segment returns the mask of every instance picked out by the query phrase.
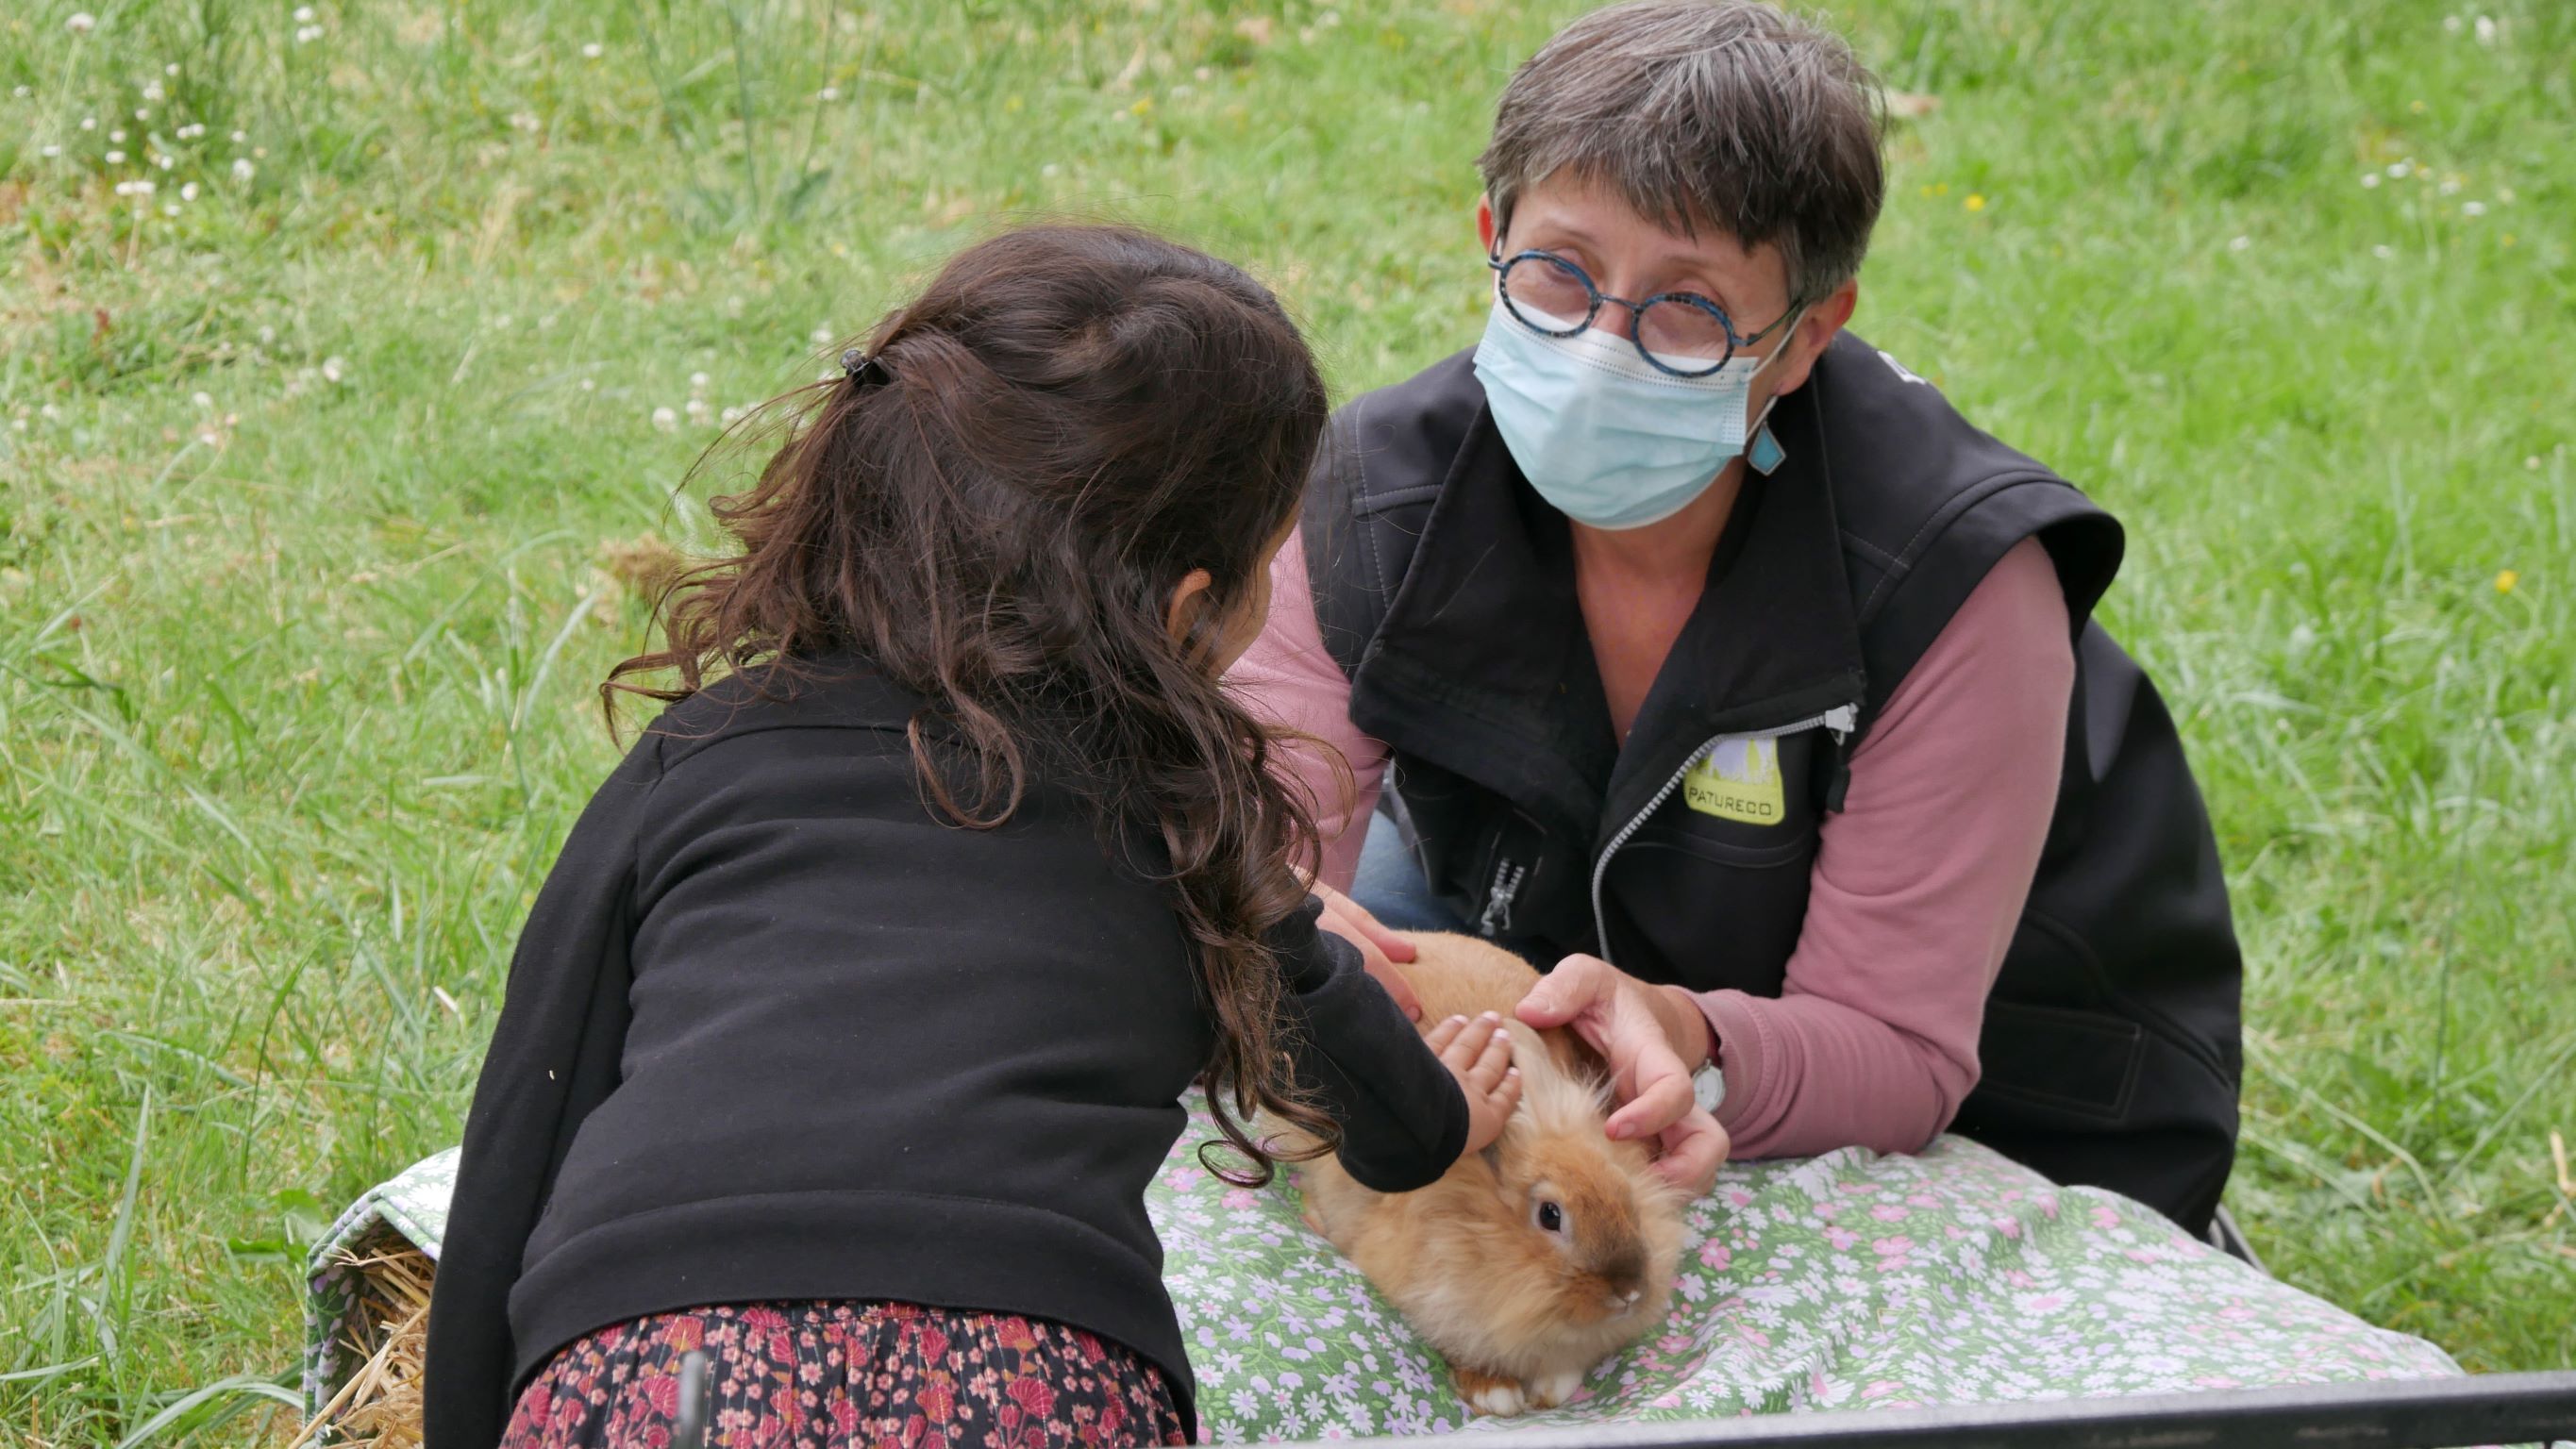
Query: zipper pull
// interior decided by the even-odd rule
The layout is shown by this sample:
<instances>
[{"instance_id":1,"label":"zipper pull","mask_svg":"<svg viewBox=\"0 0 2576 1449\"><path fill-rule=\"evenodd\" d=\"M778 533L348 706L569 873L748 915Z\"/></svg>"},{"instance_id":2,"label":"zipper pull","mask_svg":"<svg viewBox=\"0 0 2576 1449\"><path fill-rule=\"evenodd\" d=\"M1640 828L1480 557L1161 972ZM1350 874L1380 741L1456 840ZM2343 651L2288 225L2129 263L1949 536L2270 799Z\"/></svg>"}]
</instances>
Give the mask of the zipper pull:
<instances>
[{"instance_id":1,"label":"zipper pull","mask_svg":"<svg viewBox=\"0 0 2576 1449\"><path fill-rule=\"evenodd\" d=\"M1825 813L1838 814L1843 811L1850 781L1849 742L1857 726L1857 707L1847 705L1828 711L1824 717L1824 725L1832 741L1833 762L1824 803Z\"/></svg>"},{"instance_id":2,"label":"zipper pull","mask_svg":"<svg viewBox=\"0 0 2576 1449\"><path fill-rule=\"evenodd\" d=\"M1494 877L1489 887L1488 898L1478 923L1478 934L1489 939L1509 929L1512 905L1527 873L1525 868L1507 859L1499 860Z\"/></svg>"}]
</instances>

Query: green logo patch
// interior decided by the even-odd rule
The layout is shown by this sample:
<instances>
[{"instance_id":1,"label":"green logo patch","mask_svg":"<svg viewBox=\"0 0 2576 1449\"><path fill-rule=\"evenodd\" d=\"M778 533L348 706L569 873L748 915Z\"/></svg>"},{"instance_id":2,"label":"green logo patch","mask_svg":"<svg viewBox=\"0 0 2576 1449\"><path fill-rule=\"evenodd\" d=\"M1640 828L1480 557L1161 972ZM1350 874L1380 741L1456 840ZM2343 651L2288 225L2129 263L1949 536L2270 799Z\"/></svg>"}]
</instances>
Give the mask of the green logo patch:
<instances>
[{"instance_id":1,"label":"green logo patch","mask_svg":"<svg viewBox=\"0 0 2576 1449\"><path fill-rule=\"evenodd\" d=\"M1785 801L1776 738L1728 739L1717 744L1685 777L1684 798L1690 809L1718 818L1763 826L1779 824L1785 816Z\"/></svg>"}]
</instances>

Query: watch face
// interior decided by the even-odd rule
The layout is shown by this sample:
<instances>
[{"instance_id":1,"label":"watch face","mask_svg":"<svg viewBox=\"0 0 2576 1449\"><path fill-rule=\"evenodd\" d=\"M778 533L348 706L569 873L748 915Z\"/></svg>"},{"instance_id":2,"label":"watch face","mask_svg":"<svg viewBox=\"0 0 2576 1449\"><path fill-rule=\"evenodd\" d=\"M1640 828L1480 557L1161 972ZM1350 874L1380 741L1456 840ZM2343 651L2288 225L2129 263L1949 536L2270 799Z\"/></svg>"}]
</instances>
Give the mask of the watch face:
<instances>
[{"instance_id":1,"label":"watch face","mask_svg":"<svg viewBox=\"0 0 2576 1449\"><path fill-rule=\"evenodd\" d=\"M1700 1108L1714 1113L1725 1097L1725 1086L1722 1070L1713 1063L1695 1072L1693 1082L1695 1099Z\"/></svg>"}]
</instances>

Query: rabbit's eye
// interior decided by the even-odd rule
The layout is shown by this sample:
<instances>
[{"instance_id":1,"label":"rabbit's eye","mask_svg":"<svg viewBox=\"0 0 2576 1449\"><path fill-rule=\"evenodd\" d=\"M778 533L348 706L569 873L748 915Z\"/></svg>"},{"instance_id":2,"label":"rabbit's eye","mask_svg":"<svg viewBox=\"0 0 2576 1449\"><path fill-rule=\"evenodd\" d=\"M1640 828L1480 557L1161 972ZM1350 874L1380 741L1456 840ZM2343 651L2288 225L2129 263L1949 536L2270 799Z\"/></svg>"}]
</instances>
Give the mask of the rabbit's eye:
<instances>
[{"instance_id":1,"label":"rabbit's eye","mask_svg":"<svg viewBox=\"0 0 2576 1449\"><path fill-rule=\"evenodd\" d=\"M1565 1227L1564 1213L1559 1204L1549 1201L1543 1201L1536 1205L1533 1216L1534 1223L1543 1231L1553 1234L1563 1233Z\"/></svg>"}]
</instances>

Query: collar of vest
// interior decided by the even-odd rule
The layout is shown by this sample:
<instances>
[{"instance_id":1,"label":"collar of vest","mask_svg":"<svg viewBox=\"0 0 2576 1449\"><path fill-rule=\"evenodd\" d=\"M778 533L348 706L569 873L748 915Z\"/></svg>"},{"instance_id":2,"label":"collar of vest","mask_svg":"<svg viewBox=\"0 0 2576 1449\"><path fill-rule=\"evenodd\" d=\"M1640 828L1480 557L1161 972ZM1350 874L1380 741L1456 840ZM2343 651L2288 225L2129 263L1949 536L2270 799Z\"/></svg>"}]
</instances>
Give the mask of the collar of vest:
<instances>
[{"instance_id":1,"label":"collar of vest","mask_svg":"<svg viewBox=\"0 0 2576 1449\"><path fill-rule=\"evenodd\" d=\"M1784 730L1867 699L1868 684L1852 590L1845 571L1813 387L1783 397L1769 418L1787 458L1768 478L1749 479L1729 518L1714 572L1639 710L1624 749L1601 736L1596 667L1576 597L1567 524L1531 489L1481 401L1433 504L1407 571L1353 678L1352 723L1393 747L1487 785L1583 834L1635 812L1712 736Z\"/></svg>"}]
</instances>

